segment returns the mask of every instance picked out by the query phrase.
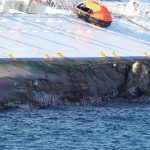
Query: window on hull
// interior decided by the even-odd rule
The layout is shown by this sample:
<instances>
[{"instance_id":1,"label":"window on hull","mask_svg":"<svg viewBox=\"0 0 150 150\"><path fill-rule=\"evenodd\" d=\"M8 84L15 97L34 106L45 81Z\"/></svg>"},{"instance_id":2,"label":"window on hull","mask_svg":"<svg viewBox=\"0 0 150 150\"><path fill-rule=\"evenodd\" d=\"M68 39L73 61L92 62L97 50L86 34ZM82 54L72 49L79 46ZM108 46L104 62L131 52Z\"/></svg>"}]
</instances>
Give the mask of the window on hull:
<instances>
[{"instance_id":1,"label":"window on hull","mask_svg":"<svg viewBox=\"0 0 150 150\"><path fill-rule=\"evenodd\" d=\"M89 14L93 14L93 10L87 7L86 6L84 3L82 3L76 7L78 8L85 12Z\"/></svg>"}]
</instances>

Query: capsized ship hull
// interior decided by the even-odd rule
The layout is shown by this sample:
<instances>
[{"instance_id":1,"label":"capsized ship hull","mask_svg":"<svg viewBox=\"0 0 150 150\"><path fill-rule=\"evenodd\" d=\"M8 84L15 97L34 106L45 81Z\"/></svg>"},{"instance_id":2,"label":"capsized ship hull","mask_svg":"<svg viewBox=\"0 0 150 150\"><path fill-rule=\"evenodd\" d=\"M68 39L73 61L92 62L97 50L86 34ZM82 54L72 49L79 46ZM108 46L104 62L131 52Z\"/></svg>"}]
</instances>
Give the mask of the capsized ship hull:
<instances>
[{"instance_id":1,"label":"capsized ship hull","mask_svg":"<svg viewBox=\"0 0 150 150\"><path fill-rule=\"evenodd\" d=\"M0 55L0 59L8 59L12 57L19 59L33 60L36 59L46 59L48 56L54 58L60 58L62 53L63 57L75 59L76 58L82 58L86 59L97 58L115 58L116 56L126 58L134 58L138 57L142 58L146 56L150 55L150 43L145 41L139 40L138 39L114 32L97 27L86 24L80 20L76 19L76 17L60 15L42 15L42 17L37 15L12 15L12 16L4 14L2 15L0 20L1 24L0 29L0 44L1 48ZM122 26L122 31L130 30L130 28ZM131 30L131 32L137 32L132 30ZM116 27L118 26L116 23ZM114 26L115 29L115 23Z\"/></svg>"}]
</instances>

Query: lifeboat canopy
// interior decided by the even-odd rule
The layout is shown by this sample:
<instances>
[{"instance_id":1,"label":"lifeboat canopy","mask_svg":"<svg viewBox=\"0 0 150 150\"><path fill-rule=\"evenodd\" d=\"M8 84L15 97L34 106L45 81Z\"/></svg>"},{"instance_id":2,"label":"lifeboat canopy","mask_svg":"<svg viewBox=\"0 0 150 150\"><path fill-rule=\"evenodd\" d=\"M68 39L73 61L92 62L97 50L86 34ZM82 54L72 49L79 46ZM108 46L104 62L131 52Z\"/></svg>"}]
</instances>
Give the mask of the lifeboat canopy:
<instances>
[{"instance_id":1,"label":"lifeboat canopy","mask_svg":"<svg viewBox=\"0 0 150 150\"><path fill-rule=\"evenodd\" d=\"M75 10L79 18L83 19L88 22L102 27L106 27L110 26L112 21L112 17L111 14L107 8L107 7L100 3L94 0L87 0L86 2L82 2L75 6Z\"/></svg>"}]
</instances>

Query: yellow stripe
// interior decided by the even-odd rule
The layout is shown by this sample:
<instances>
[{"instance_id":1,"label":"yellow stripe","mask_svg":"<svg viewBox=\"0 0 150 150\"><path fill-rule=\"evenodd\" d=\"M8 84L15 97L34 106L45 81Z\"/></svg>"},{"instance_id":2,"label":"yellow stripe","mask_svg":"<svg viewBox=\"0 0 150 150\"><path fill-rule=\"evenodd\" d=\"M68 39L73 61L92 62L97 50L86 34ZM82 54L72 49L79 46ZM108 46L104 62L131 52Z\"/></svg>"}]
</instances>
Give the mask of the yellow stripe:
<instances>
[{"instance_id":1,"label":"yellow stripe","mask_svg":"<svg viewBox=\"0 0 150 150\"><path fill-rule=\"evenodd\" d=\"M52 61L55 59L51 58L47 53L46 55L45 53L44 58L49 59Z\"/></svg>"},{"instance_id":2,"label":"yellow stripe","mask_svg":"<svg viewBox=\"0 0 150 150\"><path fill-rule=\"evenodd\" d=\"M11 54L6 55L8 56L8 58L15 60L17 59Z\"/></svg>"},{"instance_id":3,"label":"yellow stripe","mask_svg":"<svg viewBox=\"0 0 150 150\"><path fill-rule=\"evenodd\" d=\"M63 54L59 52L57 54L58 57L62 58L63 56Z\"/></svg>"},{"instance_id":4,"label":"yellow stripe","mask_svg":"<svg viewBox=\"0 0 150 150\"><path fill-rule=\"evenodd\" d=\"M106 57L106 55L102 50L100 53L100 56L105 57Z\"/></svg>"}]
</instances>

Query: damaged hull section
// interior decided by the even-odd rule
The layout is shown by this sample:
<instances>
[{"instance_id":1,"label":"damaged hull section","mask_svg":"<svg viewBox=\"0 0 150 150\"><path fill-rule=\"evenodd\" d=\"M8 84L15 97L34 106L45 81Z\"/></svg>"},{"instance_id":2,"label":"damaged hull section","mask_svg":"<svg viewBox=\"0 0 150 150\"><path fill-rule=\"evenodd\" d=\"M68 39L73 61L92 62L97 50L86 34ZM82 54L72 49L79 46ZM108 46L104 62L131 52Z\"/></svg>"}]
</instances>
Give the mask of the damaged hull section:
<instances>
[{"instance_id":1,"label":"damaged hull section","mask_svg":"<svg viewBox=\"0 0 150 150\"><path fill-rule=\"evenodd\" d=\"M149 81L150 60L137 61L119 61L121 60L113 61L73 61L61 60L51 62L47 61L43 62L37 61L38 62L32 61L24 62L26 61L0 62L0 104L1 108L16 106L24 104L28 104L34 106L45 107L53 105L68 104L88 106L98 105L104 102L124 101L133 102L149 102L150 80Z\"/></svg>"}]
</instances>

